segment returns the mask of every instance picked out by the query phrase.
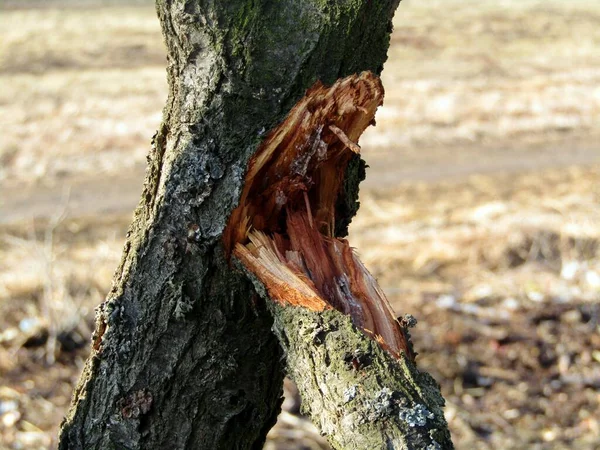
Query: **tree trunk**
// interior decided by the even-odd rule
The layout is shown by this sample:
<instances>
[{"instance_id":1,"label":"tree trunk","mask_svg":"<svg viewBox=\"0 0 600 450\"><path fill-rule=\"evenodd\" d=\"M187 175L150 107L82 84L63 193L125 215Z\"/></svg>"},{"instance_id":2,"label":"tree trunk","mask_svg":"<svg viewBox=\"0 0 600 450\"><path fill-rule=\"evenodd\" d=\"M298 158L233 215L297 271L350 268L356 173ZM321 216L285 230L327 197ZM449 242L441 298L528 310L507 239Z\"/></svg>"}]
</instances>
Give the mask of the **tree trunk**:
<instances>
[{"instance_id":1,"label":"tree trunk","mask_svg":"<svg viewBox=\"0 0 600 450\"><path fill-rule=\"evenodd\" d=\"M73 397L72 408L62 424L59 449L154 448L184 448L205 449L260 448L279 411L285 364L301 389L305 405L335 446L346 448L419 448L424 443L434 449L451 447L440 406L444 403L435 384L428 376L418 373L409 357L391 354L355 327L349 317L333 309L319 312L259 299L257 292L270 299L259 279L240 263L239 257L229 255L223 242L225 228L243 193L248 162L255 155L268 130L274 129L316 80L329 85L343 77L366 70L379 74L386 58L392 18L399 0L229 0L220 2L193 0L157 0L157 9L168 51L169 94L160 129L154 137L142 196L127 237L123 256L106 301L98 309L91 353ZM335 236L342 236L358 206L356 196L365 165L357 155L347 161L342 188L335 202Z\"/></svg>"}]
</instances>

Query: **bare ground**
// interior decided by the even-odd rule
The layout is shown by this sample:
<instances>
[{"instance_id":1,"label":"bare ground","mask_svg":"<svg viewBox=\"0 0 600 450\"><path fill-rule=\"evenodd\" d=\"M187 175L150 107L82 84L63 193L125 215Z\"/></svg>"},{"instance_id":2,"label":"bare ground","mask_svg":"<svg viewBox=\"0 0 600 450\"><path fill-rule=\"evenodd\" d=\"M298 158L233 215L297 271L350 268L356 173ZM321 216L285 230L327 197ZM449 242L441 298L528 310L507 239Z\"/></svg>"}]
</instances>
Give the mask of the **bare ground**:
<instances>
[{"instance_id":1,"label":"bare ground","mask_svg":"<svg viewBox=\"0 0 600 450\"><path fill-rule=\"evenodd\" d=\"M351 240L388 294L399 314L410 312L420 320L413 334L421 367L435 375L448 401L446 412L458 449L564 448L592 449L600 447L600 190L600 53L600 6L592 2L525 1L483 2L450 0L404 1L398 11L389 61L383 74L387 102L378 115L378 126L360 141L370 168L361 196L362 208L352 226ZM142 182L145 157L166 94L163 47L153 8L143 1L133 6L104 6L96 2L8 2L0 15L0 123L3 128L0 152L0 448L53 448L57 429L85 357L94 308L106 293ZM321 437L298 413L297 401L290 394L278 426L271 432L267 448L326 448Z\"/></svg>"}]
</instances>

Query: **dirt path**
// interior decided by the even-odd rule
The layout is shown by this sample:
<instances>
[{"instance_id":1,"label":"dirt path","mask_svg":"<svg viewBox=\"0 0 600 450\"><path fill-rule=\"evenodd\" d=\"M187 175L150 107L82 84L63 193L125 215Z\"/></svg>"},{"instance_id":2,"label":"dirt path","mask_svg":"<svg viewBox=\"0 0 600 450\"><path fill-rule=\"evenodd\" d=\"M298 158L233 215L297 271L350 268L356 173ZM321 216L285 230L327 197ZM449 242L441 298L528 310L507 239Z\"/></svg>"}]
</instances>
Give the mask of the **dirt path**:
<instances>
[{"instance_id":1,"label":"dirt path","mask_svg":"<svg viewBox=\"0 0 600 450\"><path fill-rule=\"evenodd\" d=\"M473 147L399 150L381 154L369 155L365 158L370 167L363 186L367 188L389 188L406 181L418 181L433 182L440 180L465 178L472 175L491 175L495 173L516 173L536 171L552 168L579 165L587 165L600 163L600 141L584 140L565 140L536 146L524 149L519 143L512 144L508 143L495 147Z\"/></svg>"},{"instance_id":2,"label":"dirt path","mask_svg":"<svg viewBox=\"0 0 600 450\"><path fill-rule=\"evenodd\" d=\"M387 152L366 152L365 157L369 166L367 178L363 184L364 189L382 189L391 188L404 181L421 182L432 182L448 179L462 179L475 174L514 173L575 165L600 164L600 146L597 142L565 141L532 148L525 150L503 147L491 148L451 148L398 150ZM145 167L137 166L132 170L119 175L99 176L92 178L66 178L49 185L38 184L26 187L16 186L1 189L0 202L0 224L15 223L36 218L49 218L62 213L66 209L69 217L80 217L132 212L139 198Z\"/></svg>"}]
</instances>

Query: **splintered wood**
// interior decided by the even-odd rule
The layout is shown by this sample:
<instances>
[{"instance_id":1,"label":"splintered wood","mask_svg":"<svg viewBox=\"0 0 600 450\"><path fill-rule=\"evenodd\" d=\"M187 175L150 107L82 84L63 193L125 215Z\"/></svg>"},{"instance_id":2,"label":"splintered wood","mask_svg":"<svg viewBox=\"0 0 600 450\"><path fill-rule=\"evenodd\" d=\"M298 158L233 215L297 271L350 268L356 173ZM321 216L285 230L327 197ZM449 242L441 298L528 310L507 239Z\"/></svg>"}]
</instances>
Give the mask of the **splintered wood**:
<instances>
[{"instance_id":1,"label":"splintered wood","mask_svg":"<svg viewBox=\"0 0 600 450\"><path fill-rule=\"evenodd\" d=\"M351 158L360 151L357 141L362 132L373 122L376 110L383 102L383 88L378 77L368 72L341 79L329 88L317 82L296 105L281 124L269 133L250 162L239 205L232 214L223 237L227 253L235 255L265 286L271 299L285 305L300 306L316 311L334 308L351 317L354 324L396 356L402 353L413 359L407 339L386 298L375 280L360 261L346 240L334 236L337 198L343 193L344 174Z\"/></svg>"}]
</instances>

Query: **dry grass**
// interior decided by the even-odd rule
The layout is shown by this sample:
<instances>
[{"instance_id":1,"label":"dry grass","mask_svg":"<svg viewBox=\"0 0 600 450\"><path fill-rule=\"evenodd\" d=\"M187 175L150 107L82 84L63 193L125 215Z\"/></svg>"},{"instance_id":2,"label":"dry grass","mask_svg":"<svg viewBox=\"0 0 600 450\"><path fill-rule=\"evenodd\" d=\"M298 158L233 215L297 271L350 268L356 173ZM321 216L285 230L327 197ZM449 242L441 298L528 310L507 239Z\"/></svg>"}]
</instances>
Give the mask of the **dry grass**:
<instances>
[{"instance_id":1,"label":"dry grass","mask_svg":"<svg viewBox=\"0 0 600 450\"><path fill-rule=\"evenodd\" d=\"M119 259L127 217L118 219L70 220L52 220L43 222L17 224L2 228L0 235L0 372L3 386L0 390L0 432L4 448L24 448L29 449L54 448L56 444L56 431L69 403L71 391L83 366L93 322L93 309L101 300L110 282L110 277Z\"/></svg>"},{"instance_id":2,"label":"dry grass","mask_svg":"<svg viewBox=\"0 0 600 450\"><path fill-rule=\"evenodd\" d=\"M113 7L92 9L22 9L3 11L0 17L0 27L2 31L2 50L0 54L0 109L3 129L11 131L4 134L0 148L0 183L27 183L51 180L73 174L86 175L97 172L101 175L123 171L144 163L150 139L160 122L162 106L166 98L165 52L156 15L152 7Z\"/></svg>"},{"instance_id":3,"label":"dry grass","mask_svg":"<svg viewBox=\"0 0 600 450\"><path fill-rule=\"evenodd\" d=\"M499 175L493 177L473 176L465 181L447 181L435 185L420 183L404 184L394 191L367 192L361 198L361 212L352 224L351 241L360 251L362 259L384 282L389 291L406 291L408 280L414 280L420 293L422 278L439 278L441 290L468 300L477 299L478 292L487 292L486 296L514 297L520 299L537 298L532 292L538 292L544 298L565 302L574 298L596 302L600 293L600 184L600 165L588 168L570 167L517 176ZM390 267L395 278L401 273L405 279L400 283L389 278Z\"/></svg>"},{"instance_id":4,"label":"dry grass","mask_svg":"<svg viewBox=\"0 0 600 450\"><path fill-rule=\"evenodd\" d=\"M56 338L59 333L77 329L83 319L83 332L89 331L85 326L93 317L93 308L99 304L110 282L111 276L119 260L127 217L89 221L85 219L24 224L12 227L3 228L0 237L0 315L9 327L4 329L2 337L5 343L20 335L12 330L20 327L26 340L40 328L50 330L50 336ZM59 349L47 348L46 360L50 365ZM18 341L11 343L20 345L24 342Z\"/></svg>"},{"instance_id":5,"label":"dry grass","mask_svg":"<svg viewBox=\"0 0 600 450\"><path fill-rule=\"evenodd\" d=\"M404 0L398 10L389 58L383 74L383 81L386 88L386 103L378 117L378 126L368 134L363 142L370 148L388 151L401 146L428 146L434 144L450 145L472 143L510 142L516 139L522 144L542 141L546 143L567 133L581 134L600 131L600 68L600 3L580 1L569 2L513 1L492 2L445 0Z\"/></svg>"}]
</instances>

